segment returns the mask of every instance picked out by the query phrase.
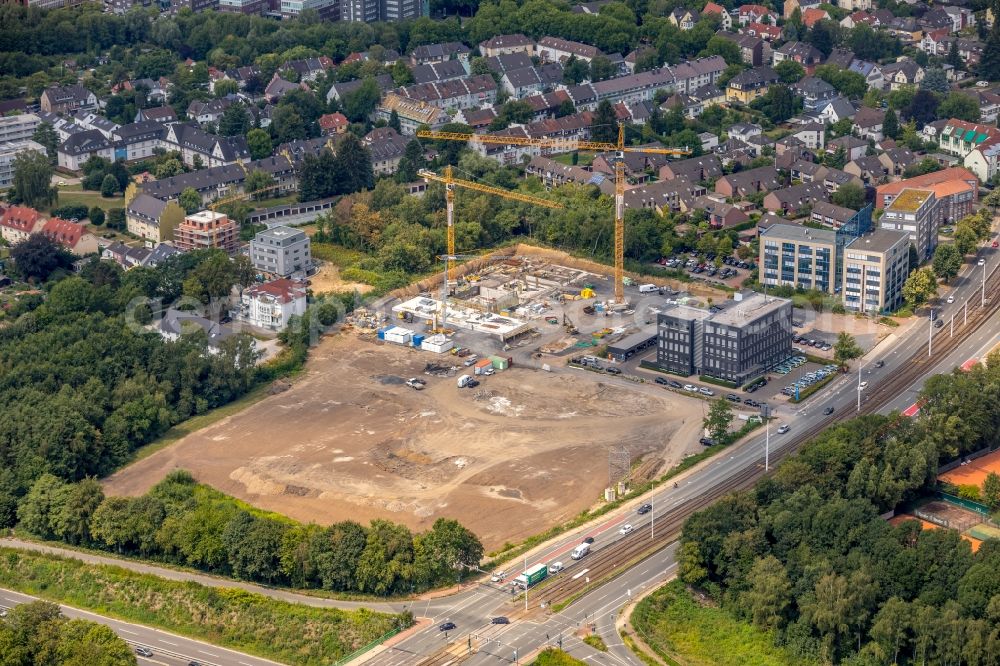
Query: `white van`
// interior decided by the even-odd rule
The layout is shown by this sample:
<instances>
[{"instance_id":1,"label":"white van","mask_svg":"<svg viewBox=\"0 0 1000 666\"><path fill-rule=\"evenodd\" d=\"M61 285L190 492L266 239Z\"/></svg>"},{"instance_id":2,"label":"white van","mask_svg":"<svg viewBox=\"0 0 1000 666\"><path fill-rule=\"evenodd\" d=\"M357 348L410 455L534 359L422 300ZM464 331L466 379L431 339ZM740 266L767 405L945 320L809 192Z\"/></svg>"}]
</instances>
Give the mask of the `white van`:
<instances>
[{"instance_id":1,"label":"white van","mask_svg":"<svg viewBox=\"0 0 1000 666\"><path fill-rule=\"evenodd\" d=\"M639 293L649 293L656 292L660 289L657 285L649 283L650 284L644 284L639 286Z\"/></svg>"},{"instance_id":2,"label":"white van","mask_svg":"<svg viewBox=\"0 0 1000 666\"><path fill-rule=\"evenodd\" d=\"M462 388L466 387L473 378L469 375L461 375L457 381L457 387Z\"/></svg>"},{"instance_id":3,"label":"white van","mask_svg":"<svg viewBox=\"0 0 1000 666\"><path fill-rule=\"evenodd\" d=\"M570 557L574 560L578 560L582 558L589 553L590 548L590 544L586 543L580 543L572 552Z\"/></svg>"},{"instance_id":4,"label":"white van","mask_svg":"<svg viewBox=\"0 0 1000 666\"><path fill-rule=\"evenodd\" d=\"M548 566L549 574L553 575L559 573L564 569L564 564L560 561L558 561Z\"/></svg>"}]
</instances>

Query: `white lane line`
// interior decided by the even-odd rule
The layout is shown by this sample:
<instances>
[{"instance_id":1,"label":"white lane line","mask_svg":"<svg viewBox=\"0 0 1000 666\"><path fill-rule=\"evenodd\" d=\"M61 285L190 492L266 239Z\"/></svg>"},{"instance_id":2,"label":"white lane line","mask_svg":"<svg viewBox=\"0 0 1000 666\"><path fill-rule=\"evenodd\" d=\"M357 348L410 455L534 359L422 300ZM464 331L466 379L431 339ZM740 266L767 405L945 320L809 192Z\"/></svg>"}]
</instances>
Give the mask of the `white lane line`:
<instances>
[{"instance_id":1,"label":"white lane line","mask_svg":"<svg viewBox=\"0 0 1000 666\"><path fill-rule=\"evenodd\" d=\"M209 656L212 657L218 658L218 655L217 655L203 651L204 650L197 650L202 654L204 654Z\"/></svg>"},{"instance_id":2,"label":"white lane line","mask_svg":"<svg viewBox=\"0 0 1000 666\"><path fill-rule=\"evenodd\" d=\"M127 629L121 628L118 631L122 632L120 633L125 633L133 635L137 635L139 634L135 632Z\"/></svg>"},{"instance_id":3,"label":"white lane line","mask_svg":"<svg viewBox=\"0 0 1000 666\"><path fill-rule=\"evenodd\" d=\"M162 643L163 643L177 647L176 646L179 644L171 642L161 638L156 639Z\"/></svg>"}]
</instances>

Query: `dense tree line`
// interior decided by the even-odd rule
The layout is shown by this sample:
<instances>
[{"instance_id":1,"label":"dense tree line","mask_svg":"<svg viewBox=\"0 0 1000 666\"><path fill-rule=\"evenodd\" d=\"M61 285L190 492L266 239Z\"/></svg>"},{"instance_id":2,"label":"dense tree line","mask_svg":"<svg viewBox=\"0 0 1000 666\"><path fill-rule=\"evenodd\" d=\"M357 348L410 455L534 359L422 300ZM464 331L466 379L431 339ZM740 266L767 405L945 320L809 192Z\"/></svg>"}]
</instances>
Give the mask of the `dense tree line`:
<instances>
[{"instance_id":1,"label":"dense tree line","mask_svg":"<svg viewBox=\"0 0 1000 666\"><path fill-rule=\"evenodd\" d=\"M477 537L454 520L439 518L429 531L413 535L407 527L382 520L374 520L367 527L350 520L328 526L298 524L284 517L256 510L211 488L196 483L186 471L175 471L142 497L104 497L99 483L92 479L67 484L49 473L38 478L18 508L19 526L39 536L192 567L219 574L263 582L380 595L407 593L454 581L461 572L478 565L484 550Z\"/></svg>"},{"instance_id":2,"label":"dense tree line","mask_svg":"<svg viewBox=\"0 0 1000 666\"><path fill-rule=\"evenodd\" d=\"M156 268L138 267L124 274L114 263L94 260L78 276L66 277L61 266L34 266L50 273L45 295L21 298L8 315L14 320L0 331L0 443L0 527L13 524L15 503L41 474L48 472L67 482L107 474L126 461L135 449L157 437L174 424L228 402L246 392L257 380L249 338L241 334L221 342L218 354L208 353L205 335L185 335L175 342L167 342L158 334L142 328L160 308L184 296L189 307L228 294L233 283L247 284L248 275L219 251L209 250L177 255ZM15 254L35 239L30 239L14 247ZM28 268L18 257L18 270ZM44 251L33 254L41 261Z\"/></svg>"},{"instance_id":3,"label":"dense tree line","mask_svg":"<svg viewBox=\"0 0 1000 666\"><path fill-rule=\"evenodd\" d=\"M1000 663L1000 543L988 541L975 553L956 531L945 529L922 530L915 520L892 526L880 515L933 489L939 463L994 444L1000 423L1000 354L992 354L986 367L929 378L919 395L923 405L918 419L871 414L827 429L751 490L734 494L690 518L684 525L680 558L682 579L705 589L739 616L774 634L775 640L799 655L835 663L867 664L944 664L986 666Z\"/></svg>"},{"instance_id":4,"label":"dense tree line","mask_svg":"<svg viewBox=\"0 0 1000 666\"><path fill-rule=\"evenodd\" d=\"M63 616L56 605L42 601L15 606L5 618L0 618L0 662L6 666L34 666L44 664L58 664L62 666L134 666L137 661L128 644L109 627L89 620L74 619L70 620Z\"/></svg>"}]
</instances>

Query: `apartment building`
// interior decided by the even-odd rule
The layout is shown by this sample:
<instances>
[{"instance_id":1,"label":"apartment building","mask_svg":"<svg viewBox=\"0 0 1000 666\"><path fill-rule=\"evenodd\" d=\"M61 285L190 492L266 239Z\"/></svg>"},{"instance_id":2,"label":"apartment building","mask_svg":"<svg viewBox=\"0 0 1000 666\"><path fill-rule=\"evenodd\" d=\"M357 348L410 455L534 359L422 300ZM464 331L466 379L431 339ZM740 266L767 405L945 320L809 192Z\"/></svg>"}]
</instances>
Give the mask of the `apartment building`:
<instances>
[{"instance_id":1,"label":"apartment building","mask_svg":"<svg viewBox=\"0 0 1000 666\"><path fill-rule=\"evenodd\" d=\"M250 243L250 258L255 269L267 276L285 278L297 273L306 273L312 266L310 244L310 239L303 231L284 226L277 226L258 233Z\"/></svg>"},{"instance_id":2,"label":"apartment building","mask_svg":"<svg viewBox=\"0 0 1000 666\"><path fill-rule=\"evenodd\" d=\"M292 316L303 316L307 306L307 288L305 283L283 278L250 287L242 292L238 317L256 327L270 330L279 331L285 328Z\"/></svg>"},{"instance_id":3,"label":"apartment building","mask_svg":"<svg viewBox=\"0 0 1000 666\"><path fill-rule=\"evenodd\" d=\"M657 316L657 365L665 371L684 376L695 374L708 376L741 385L761 375L788 357L791 353L792 335L792 304L790 300L753 293L736 293L733 301L717 312L680 305L671 305Z\"/></svg>"},{"instance_id":4,"label":"apartment building","mask_svg":"<svg viewBox=\"0 0 1000 666\"><path fill-rule=\"evenodd\" d=\"M31 139L36 129L41 122L40 118L34 114L27 113L9 116L0 116L0 143L17 142Z\"/></svg>"},{"instance_id":5,"label":"apartment building","mask_svg":"<svg viewBox=\"0 0 1000 666\"><path fill-rule=\"evenodd\" d=\"M36 142L29 140L19 140L21 141L0 142L0 188L5 188L9 187L13 184L14 174L14 162L18 155L24 152L38 152L46 155L46 148Z\"/></svg>"},{"instance_id":6,"label":"apartment building","mask_svg":"<svg viewBox=\"0 0 1000 666\"><path fill-rule=\"evenodd\" d=\"M878 225L883 229L902 231L908 234L910 241L914 246L921 261L930 259L936 247L939 227L938 201L933 191L918 189L904 189L885 209Z\"/></svg>"},{"instance_id":7,"label":"apartment building","mask_svg":"<svg viewBox=\"0 0 1000 666\"><path fill-rule=\"evenodd\" d=\"M231 254L236 251L239 239L239 226L236 221L221 213L205 210L185 217L183 221L175 231L175 246L182 251L212 248L222 249Z\"/></svg>"},{"instance_id":8,"label":"apartment building","mask_svg":"<svg viewBox=\"0 0 1000 666\"><path fill-rule=\"evenodd\" d=\"M814 289L831 294L835 293L838 282L836 271L837 247L837 235L834 231L787 224L775 224L760 232L759 266L761 283L767 286L778 286L783 285L805 289Z\"/></svg>"},{"instance_id":9,"label":"apartment building","mask_svg":"<svg viewBox=\"0 0 1000 666\"><path fill-rule=\"evenodd\" d=\"M897 310L903 303L902 287L908 275L909 263L909 235L905 232L886 229L879 229L856 238L844 247L842 286L843 303L846 309L862 313L887 313Z\"/></svg>"}]
</instances>

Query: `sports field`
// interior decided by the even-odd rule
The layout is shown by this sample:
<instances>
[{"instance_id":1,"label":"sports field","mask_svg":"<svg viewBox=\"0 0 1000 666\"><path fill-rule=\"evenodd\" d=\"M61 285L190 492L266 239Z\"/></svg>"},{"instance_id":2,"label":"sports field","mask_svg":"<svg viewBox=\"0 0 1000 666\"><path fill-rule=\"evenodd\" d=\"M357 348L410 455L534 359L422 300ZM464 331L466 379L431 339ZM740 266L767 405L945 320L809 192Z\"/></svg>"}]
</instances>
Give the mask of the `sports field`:
<instances>
[{"instance_id":1,"label":"sports field","mask_svg":"<svg viewBox=\"0 0 1000 666\"><path fill-rule=\"evenodd\" d=\"M972 484L980 487L988 474L992 472L1000 473L1000 451L995 451L972 461L953 470L940 475L939 479L956 485Z\"/></svg>"},{"instance_id":2,"label":"sports field","mask_svg":"<svg viewBox=\"0 0 1000 666\"><path fill-rule=\"evenodd\" d=\"M899 514L890 519L889 523L895 526L905 521L910 520L918 522L922 529L940 529L941 526L910 514ZM961 537L970 543L973 552L978 551L982 544L982 540L976 536L987 536L979 530L985 525L977 525L961 533ZM937 502L933 504L945 504Z\"/></svg>"}]
</instances>

